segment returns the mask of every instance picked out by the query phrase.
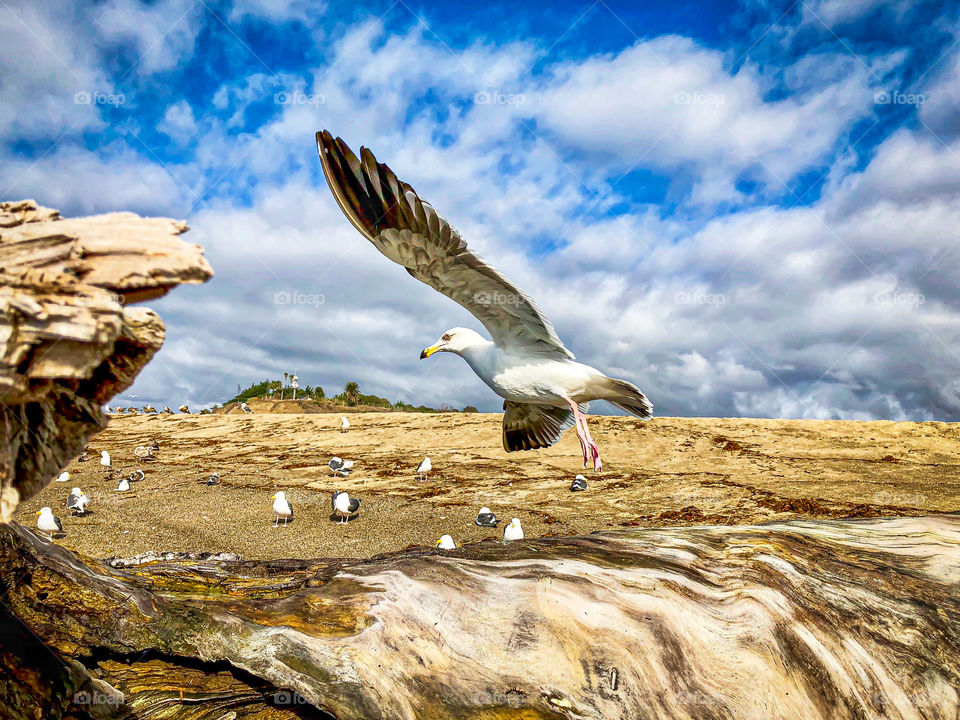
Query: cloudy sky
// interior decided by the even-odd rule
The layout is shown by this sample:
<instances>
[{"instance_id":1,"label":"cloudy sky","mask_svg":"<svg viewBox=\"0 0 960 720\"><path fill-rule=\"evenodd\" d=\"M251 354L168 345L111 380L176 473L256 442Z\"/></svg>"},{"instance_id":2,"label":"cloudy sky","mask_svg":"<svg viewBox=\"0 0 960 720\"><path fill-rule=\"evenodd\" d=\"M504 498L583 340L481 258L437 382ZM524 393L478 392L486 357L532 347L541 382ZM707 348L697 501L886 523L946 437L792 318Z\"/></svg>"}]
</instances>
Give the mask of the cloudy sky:
<instances>
[{"instance_id":1,"label":"cloudy sky","mask_svg":"<svg viewBox=\"0 0 960 720\"><path fill-rule=\"evenodd\" d=\"M657 414L869 419L958 419L960 409L960 4L903 0L592 2L461 3L396 1L326 3L301 0L107 0L99 2L0 0L0 199L31 197L70 216L121 210L186 219L217 274L206 286L181 288L153 305L169 326L166 345L121 402L209 405L230 398L240 385L298 370L302 381L335 392L354 379L363 390L411 402L499 409L499 401L458 357L442 354L421 362L418 353L452 325L481 328L469 314L383 258L342 217L324 183L315 148L314 131L326 127L355 147L365 144L449 218L473 247L535 298L579 360L636 383L651 397Z\"/></svg>"}]
</instances>

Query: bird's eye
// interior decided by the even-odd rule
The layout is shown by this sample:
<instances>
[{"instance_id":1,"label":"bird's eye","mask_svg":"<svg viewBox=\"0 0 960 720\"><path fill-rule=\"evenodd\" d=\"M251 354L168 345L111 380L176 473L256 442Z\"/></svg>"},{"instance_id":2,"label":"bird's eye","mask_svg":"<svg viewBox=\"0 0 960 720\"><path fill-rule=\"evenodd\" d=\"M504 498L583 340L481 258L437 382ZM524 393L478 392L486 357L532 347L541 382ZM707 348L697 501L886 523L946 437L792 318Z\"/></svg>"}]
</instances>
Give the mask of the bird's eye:
<instances>
[{"instance_id":1,"label":"bird's eye","mask_svg":"<svg viewBox=\"0 0 960 720\"><path fill-rule=\"evenodd\" d=\"M448 341L452 338L451 337L449 333L447 333L443 335L441 339L444 341Z\"/></svg>"}]
</instances>

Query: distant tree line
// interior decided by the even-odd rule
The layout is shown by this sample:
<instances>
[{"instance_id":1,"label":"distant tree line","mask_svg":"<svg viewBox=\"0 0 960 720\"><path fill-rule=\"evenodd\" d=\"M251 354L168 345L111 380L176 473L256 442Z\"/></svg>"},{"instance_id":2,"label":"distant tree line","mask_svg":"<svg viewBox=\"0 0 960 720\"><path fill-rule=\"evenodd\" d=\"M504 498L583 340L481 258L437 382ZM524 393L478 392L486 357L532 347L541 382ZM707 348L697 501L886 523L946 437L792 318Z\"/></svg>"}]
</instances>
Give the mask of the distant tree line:
<instances>
[{"instance_id":1,"label":"distant tree line","mask_svg":"<svg viewBox=\"0 0 960 720\"><path fill-rule=\"evenodd\" d=\"M366 406L398 411L415 412L459 412L456 408L443 404L439 410L422 405L416 406L401 401L393 402L386 398L362 393L356 381L346 383L341 393L327 398L322 387L306 385L297 389L296 394L297 399L305 399L324 400L328 403L347 407ZM293 389L287 385L288 376L283 380L264 380L243 389L238 385L238 393L224 404L248 401L252 399L293 399ZM466 406L462 412L479 412L475 406Z\"/></svg>"}]
</instances>

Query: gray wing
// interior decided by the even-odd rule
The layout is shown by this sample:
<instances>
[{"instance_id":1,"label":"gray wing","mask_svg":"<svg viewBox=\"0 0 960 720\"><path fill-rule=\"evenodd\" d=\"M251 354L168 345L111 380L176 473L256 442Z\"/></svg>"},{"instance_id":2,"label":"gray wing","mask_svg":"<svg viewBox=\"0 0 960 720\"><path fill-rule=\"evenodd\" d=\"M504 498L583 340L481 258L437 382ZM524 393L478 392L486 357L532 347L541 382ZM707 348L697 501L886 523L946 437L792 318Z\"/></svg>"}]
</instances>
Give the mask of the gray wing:
<instances>
[{"instance_id":1,"label":"gray wing","mask_svg":"<svg viewBox=\"0 0 960 720\"><path fill-rule=\"evenodd\" d=\"M350 502L348 506L348 509L351 514L356 513L359 509L361 502L359 498L351 498Z\"/></svg>"},{"instance_id":2,"label":"gray wing","mask_svg":"<svg viewBox=\"0 0 960 720\"><path fill-rule=\"evenodd\" d=\"M53 518L58 529L58 531L63 532L63 526L61 521L59 517L55 516Z\"/></svg>"},{"instance_id":3,"label":"gray wing","mask_svg":"<svg viewBox=\"0 0 960 720\"><path fill-rule=\"evenodd\" d=\"M71 493L66 500L65 507L69 509L72 509L76 507L81 496Z\"/></svg>"},{"instance_id":4,"label":"gray wing","mask_svg":"<svg viewBox=\"0 0 960 720\"><path fill-rule=\"evenodd\" d=\"M505 401L502 428L503 447L507 452L544 448L554 445L560 438L562 433L574 425L573 413L568 409L509 401Z\"/></svg>"},{"instance_id":5,"label":"gray wing","mask_svg":"<svg viewBox=\"0 0 960 720\"><path fill-rule=\"evenodd\" d=\"M336 501L337 497L340 493L340 491L334 491L331 497L331 507L333 512L336 512Z\"/></svg>"},{"instance_id":6,"label":"gray wing","mask_svg":"<svg viewBox=\"0 0 960 720\"><path fill-rule=\"evenodd\" d=\"M469 249L456 230L407 184L399 180L386 164L378 163L370 151L362 146L360 161L342 140L325 131L317 133L318 150L326 179L338 204L351 223L387 257L406 268L409 274L450 298L471 312L484 326L498 345L504 348L515 348L526 353L561 359L575 357L563 345L549 320L527 295Z\"/></svg>"}]
</instances>

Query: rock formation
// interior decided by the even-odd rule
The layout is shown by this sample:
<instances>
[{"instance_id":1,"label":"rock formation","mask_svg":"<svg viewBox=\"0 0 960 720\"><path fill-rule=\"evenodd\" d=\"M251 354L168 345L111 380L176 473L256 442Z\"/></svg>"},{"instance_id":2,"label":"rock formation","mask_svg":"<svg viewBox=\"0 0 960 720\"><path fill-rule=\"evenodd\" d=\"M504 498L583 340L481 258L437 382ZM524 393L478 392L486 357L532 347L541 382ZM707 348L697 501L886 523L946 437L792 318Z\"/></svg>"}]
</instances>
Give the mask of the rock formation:
<instances>
[{"instance_id":1,"label":"rock formation","mask_svg":"<svg viewBox=\"0 0 960 720\"><path fill-rule=\"evenodd\" d=\"M0 376L0 521L8 521L21 499L31 497L83 449L88 438L105 426L104 403L130 385L163 342L165 329L159 317L149 310L128 305L161 296L179 284L204 282L213 274L199 246L182 242L179 236L188 229L185 223L162 218L142 218L129 212L62 220L58 212L27 201L0 203Z\"/></svg>"}]
</instances>

